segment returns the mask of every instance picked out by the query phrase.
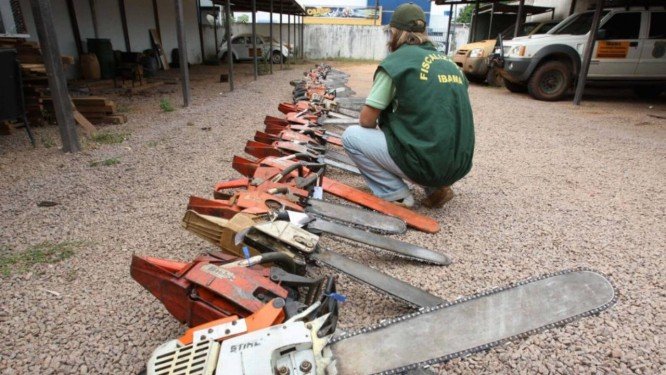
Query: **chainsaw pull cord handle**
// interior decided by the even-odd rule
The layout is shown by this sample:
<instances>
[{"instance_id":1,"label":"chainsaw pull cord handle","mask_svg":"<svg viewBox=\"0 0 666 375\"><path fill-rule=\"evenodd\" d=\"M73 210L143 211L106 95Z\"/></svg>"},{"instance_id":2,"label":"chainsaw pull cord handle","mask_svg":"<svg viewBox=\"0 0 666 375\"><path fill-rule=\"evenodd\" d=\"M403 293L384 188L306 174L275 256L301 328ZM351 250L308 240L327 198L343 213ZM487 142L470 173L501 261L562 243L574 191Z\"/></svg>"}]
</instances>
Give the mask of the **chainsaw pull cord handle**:
<instances>
[{"instance_id":1,"label":"chainsaw pull cord handle","mask_svg":"<svg viewBox=\"0 0 666 375\"><path fill-rule=\"evenodd\" d=\"M224 268L239 267L251 267L258 264L275 263L288 272L293 273L296 271L296 264L290 256L282 252L270 252L244 259L222 265Z\"/></svg>"}]
</instances>

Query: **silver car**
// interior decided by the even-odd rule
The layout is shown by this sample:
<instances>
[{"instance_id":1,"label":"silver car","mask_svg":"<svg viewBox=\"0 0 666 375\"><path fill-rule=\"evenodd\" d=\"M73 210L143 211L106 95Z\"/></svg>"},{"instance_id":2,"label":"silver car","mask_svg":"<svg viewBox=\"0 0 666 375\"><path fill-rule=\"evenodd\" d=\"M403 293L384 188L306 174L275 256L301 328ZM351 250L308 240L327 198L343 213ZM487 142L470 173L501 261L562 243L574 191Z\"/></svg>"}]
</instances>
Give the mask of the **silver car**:
<instances>
[{"instance_id":1,"label":"silver car","mask_svg":"<svg viewBox=\"0 0 666 375\"><path fill-rule=\"evenodd\" d=\"M292 56L291 49L285 42L282 46L274 39L271 47L270 38L265 36L257 35L256 43L257 55L261 58L267 57L273 64L278 64ZM252 38L251 34L233 35L231 39L232 56L235 61L242 60L251 60L254 58ZM227 43L224 39L220 44L218 57L226 62L227 56Z\"/></svg>"}]
</instances>

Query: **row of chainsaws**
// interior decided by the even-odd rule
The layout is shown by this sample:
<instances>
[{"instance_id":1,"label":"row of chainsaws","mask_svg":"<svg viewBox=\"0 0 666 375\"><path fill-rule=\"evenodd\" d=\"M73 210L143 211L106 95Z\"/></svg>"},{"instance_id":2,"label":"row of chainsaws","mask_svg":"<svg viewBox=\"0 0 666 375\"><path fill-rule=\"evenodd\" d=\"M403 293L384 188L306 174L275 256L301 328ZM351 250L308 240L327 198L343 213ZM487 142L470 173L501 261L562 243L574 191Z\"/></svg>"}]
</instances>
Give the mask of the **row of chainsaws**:
<instances>
[{"instance_id":1,"label":"row of chainsaws","mask_svg":"<svg viewBox=\"0 0 666 375\"><path fill-rule=\"evenodd\" d=\"M234 156L232 166L244 177L215 184L212 198L191 196L181 226L217 247L189 262L134 255L131 264L131 276L165 305L170 314L189 327L185 334L156 348L144 369L148 375L219 374L281 374L403 374L479 351L604 310L617 300L615 288L602 274L581 268L543 275L450 302L322 246L321 237L339 238L362 251L374 250L433 265L449 266L452 259L438 251L398 240L386 235L404 233L408 228L434 234L440 229L436 220L325 176L330 167L358 175L359 171L341 147L341 134L346 127L358 123L358 112L363 101L338 95L348 91L346 73L320 64L306 72L303 79L293 82L293 102L278 105L283 117L265 116L265 128L248 141L244 151L252 157ZM325 265L415 308L412 313L351 332L336 332L339 307L346 297L336 292L336 277L316 277L311 267ZM338 197L337 202L326 200L329 196Z\"/></svg>"}]
</instances>

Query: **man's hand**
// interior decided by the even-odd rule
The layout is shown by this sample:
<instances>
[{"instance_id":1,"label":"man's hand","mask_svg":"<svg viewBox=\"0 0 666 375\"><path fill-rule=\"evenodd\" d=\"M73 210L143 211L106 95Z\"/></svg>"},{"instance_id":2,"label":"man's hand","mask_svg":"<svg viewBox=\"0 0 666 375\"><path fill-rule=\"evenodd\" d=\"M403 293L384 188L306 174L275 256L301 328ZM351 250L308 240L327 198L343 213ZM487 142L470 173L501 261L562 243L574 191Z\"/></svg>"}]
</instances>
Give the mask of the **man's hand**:
<instances>
[{"instance_id":1,"label":"man's hand","mask_svg":"<svg viewBox=\"0 0 666 375\"><path fill-rule=\"evenodd\" d=\"M381 112L381 110L371 107L367 105L364 105L361 110L359 119L359 123L362 127L367 128L375 128L377 120Z\"/></svg>"}]
</instances>

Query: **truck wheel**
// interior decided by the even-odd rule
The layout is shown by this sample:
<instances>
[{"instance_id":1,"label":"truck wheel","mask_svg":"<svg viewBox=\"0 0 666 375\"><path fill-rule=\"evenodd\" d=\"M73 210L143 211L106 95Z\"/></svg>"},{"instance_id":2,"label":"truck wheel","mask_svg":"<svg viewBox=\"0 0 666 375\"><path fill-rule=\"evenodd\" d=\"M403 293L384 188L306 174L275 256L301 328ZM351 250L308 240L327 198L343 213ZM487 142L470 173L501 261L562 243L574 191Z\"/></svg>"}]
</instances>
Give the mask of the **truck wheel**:
<instances>
[{"instance_id":1,"label":"truck wheel","mask_svg":"<svg viewBox=\"0 0 666 375\"><path fill-rule=\"evenodd\" d=\"M282 61L282 53L275 51L274 53L273 51L271 58L271 62L274 64L280 64Z\"/></svg>"},{"instance_id":2,"label":"truck wheel","mask_svg":"<svg viewBox=\"0 0 666 375\"><path fill-rule=\"evenodd\" d=\"M572 73L568 66L564 63L559 61L550 61L539 66L534 72L530 78L527 86L529 94L534 98L538 100L551 101L556 101L562 98L566 93L570 86Z\"/></svg>"},{"instance_id":3,"label":"truck wheel","mask_svg":"<svg viewBox=\"0 0 666 375\"><path fill-rule=\"evenodd\" d=\"M517 83L512 82L508 80L504 79L504 85L510 92L515 93L523 93L527 91L527 87L525 85Z\"/></svg>"},{"instance_id":4,"label":"truck wheel","mask_svg":"<svg viewBox=\"0 0 666 375\"><path fill-rule=\"evenodd\" d=\"M489 86L496 87L500 87L504 86L504 80L499 71L496 67L493 67L489 69L489 70L486 77L486 82L487 82Z\"/></svg>"},{"instance_id":5,"label":"truck wheel","mask_svg":"<svg viewBox=\"0 0 666 375\"><path fill-rule=\"evenodd\" d=\"M465 73L465 76L469 82L478 84L482 84L485 80L485 77L483 76L479 76L467 73Z\"/></svg>"},{"instance_id":6,"label":"truck wheel","mask_svg":"<svg viewBox=\"0 0 666 375\"><path fill-rule=\"evenodd\" d=\"M646 100L651 100L657 98L664 91L664 87L658 86L638 86L633 89L634 93L638 98Z\"/></svg>"}]
</instances>

